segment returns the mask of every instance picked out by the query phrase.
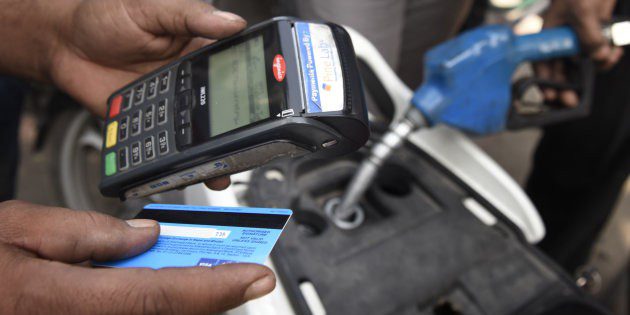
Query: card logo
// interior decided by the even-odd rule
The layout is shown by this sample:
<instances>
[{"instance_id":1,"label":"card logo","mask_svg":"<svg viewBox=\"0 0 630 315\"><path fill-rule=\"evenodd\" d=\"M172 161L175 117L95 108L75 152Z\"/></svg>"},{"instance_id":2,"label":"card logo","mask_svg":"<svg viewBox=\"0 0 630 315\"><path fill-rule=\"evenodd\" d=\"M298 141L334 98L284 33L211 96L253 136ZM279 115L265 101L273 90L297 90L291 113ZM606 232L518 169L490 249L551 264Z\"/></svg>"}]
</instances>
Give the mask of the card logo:
<instances>
[{"instance_id":1,"label":"card logo","mask_svg":"<svg viewBox=\"0 0 630 315\"><path fill-rule=\"evenodd\" d=\"M274 57L272 68L275 79L279 82L283 81L286 75L286 66L285 61L282 55L278 54Z\"/></svg>"},{"instance_id":2,"label":"card logo","mask_svg":"<svg viewBox=\"0 0 630 315\"><path fill-rule=\"evenodd\" d=\"M206 258L202 258L198 261L197 266L212 267L221 265L225 264L229 264L238 263L237 261L229 260L216 259Z\"/></svg>"}]
</instances>

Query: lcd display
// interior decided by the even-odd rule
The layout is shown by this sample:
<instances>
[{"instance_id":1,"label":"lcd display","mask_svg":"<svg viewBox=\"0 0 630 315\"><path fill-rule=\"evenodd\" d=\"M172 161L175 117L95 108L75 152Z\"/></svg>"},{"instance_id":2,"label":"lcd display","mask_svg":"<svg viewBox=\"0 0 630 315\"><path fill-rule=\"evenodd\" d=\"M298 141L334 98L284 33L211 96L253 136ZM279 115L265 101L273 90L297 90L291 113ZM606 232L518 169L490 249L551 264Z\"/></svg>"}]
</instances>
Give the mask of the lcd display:
<instances>
[{"instance_id":1,"label":"lcd display","mask_svg":"<svg viewBox=\"0 0 630 315\"><path fill-rule=\"evenodd\" d=\"M211 137L215 136L266 118L270 117L268 90L265 66L265 54L263 36L260 35L209 56L208 63L209 101L210 106L209 115Z\"/></svg>"}]
</instances>

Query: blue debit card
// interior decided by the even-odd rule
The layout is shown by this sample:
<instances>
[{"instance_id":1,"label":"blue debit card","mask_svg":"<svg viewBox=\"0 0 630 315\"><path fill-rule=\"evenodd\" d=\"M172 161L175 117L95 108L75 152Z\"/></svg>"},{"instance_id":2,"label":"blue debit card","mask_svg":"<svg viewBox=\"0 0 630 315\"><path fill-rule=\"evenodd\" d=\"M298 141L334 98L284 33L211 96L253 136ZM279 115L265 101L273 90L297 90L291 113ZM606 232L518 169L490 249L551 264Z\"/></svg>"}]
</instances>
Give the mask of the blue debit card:
<instances>
[{"instance_id":1,"label":"blue debit card","mask_svg":"<svg viewBox=\"0 0 630 315\"><path fill-rule=\"evenodd\" d=\"M141 211L136 218L141 219L151 219L159 222L161 230L157 243L148 251L137 256L118 261L93 263L94 265L109 267L146 267L150 268L204 266L210 267L227 263L252 263L263 264L270 253L293 211L285 209L209 207L205 206L194 206L159 204L149 204Z\"/></svg>"}]
</instances>

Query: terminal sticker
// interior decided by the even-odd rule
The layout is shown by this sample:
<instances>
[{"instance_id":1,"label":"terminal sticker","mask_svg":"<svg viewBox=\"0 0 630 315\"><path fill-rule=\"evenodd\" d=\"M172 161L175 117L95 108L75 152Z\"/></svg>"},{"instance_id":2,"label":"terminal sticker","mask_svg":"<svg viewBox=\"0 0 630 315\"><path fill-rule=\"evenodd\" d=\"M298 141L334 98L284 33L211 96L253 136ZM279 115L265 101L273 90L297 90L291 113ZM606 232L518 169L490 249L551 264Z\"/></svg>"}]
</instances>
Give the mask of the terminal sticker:
<instances>
[{"instance_id":1,"label":"terminal sticker","mask_svg":"<svg viewBox=\"0 0 630 315\"><path fill-rule=\"evenodd\" d=\"M213 266L230 263L252 263L263 264L270 253L293 211L286 209L244 208L210 207L158 204L152 204L145 207L136 218L158 220L161 229L159 238L155 245L148 251L135 257L113 262L95 263L95 265L109 267L146 267L156 269L167 267Z\"/></svg>"},{"instance_id":2,"label":"terminal sticker","mask_svg":"<svg viewBox=\"0 0 630 315\"><path fill-rule=\"evenodd\" d=\"M344 107L344 84L340 60L338 50L331 30L329 26L323 24L298 22L295 25L296 36L299 47L299 56L302 72L302 76L307 105L307 112L312 113L336 111L341 111Z\"/></svg>"}]
</instances>

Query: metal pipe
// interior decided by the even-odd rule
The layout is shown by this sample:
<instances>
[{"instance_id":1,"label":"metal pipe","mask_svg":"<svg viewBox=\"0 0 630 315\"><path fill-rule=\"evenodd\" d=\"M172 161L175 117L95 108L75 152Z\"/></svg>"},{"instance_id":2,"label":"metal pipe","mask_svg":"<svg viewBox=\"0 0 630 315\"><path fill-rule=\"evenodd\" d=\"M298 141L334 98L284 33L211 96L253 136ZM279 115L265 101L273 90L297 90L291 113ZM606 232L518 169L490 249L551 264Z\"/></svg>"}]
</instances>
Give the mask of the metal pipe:
<instances>
[{"instance_id":1,"label":"metal pipe","mask_svg":"<svg viewBox=\"0 0 630 315\"><path fill-rule=\"evenodd\" d=\"M335 219L340 220L348 220L354 213L357 204L374 180L380 168L393 152L401 146L406 138L415 130L425 124L424 119L418 111L414 109L410 109L404 117L397 123L391 126L389 130L372 148L369 155L363 161L351 181L339 205L334 212Z\"/></svg>"}]
</instances>

